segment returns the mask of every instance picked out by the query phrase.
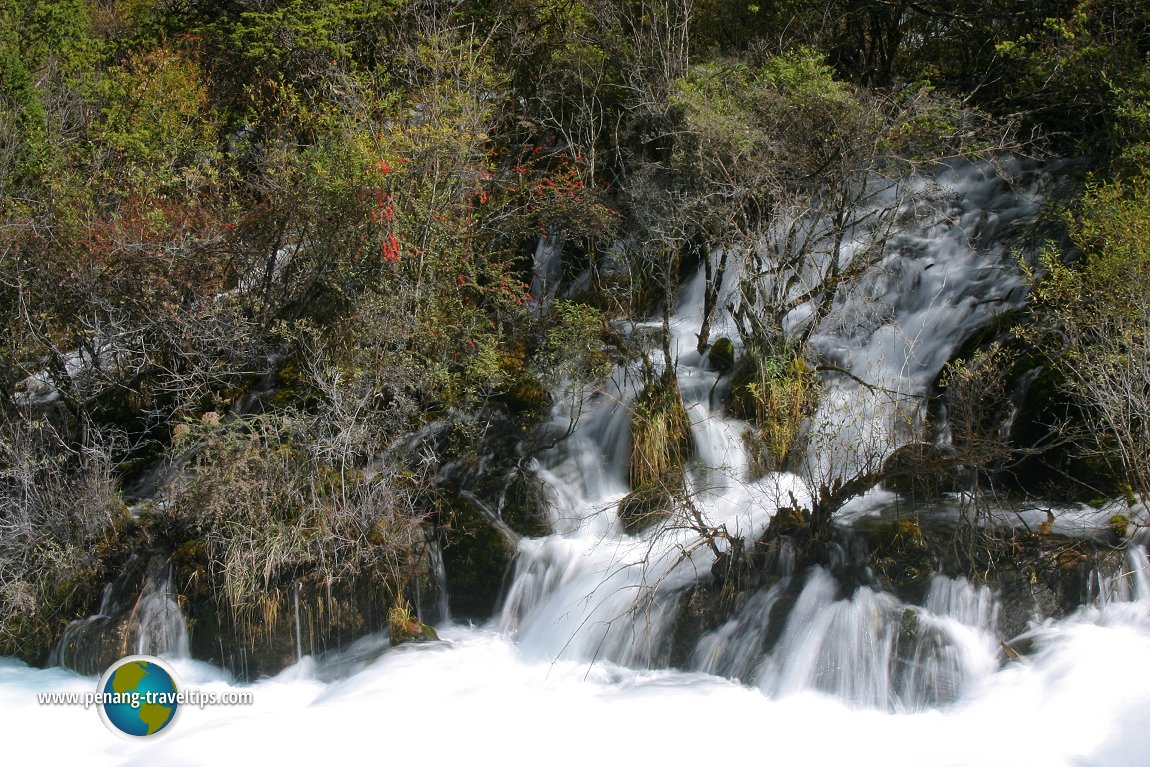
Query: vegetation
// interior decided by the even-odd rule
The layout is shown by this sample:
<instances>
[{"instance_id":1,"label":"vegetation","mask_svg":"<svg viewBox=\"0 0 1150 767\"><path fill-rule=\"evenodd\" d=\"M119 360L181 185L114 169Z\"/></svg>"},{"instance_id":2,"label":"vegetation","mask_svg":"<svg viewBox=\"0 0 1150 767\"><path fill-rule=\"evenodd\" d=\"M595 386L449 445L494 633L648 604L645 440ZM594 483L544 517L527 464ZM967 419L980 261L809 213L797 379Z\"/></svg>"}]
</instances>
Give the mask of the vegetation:
<instances>
[{"instance_id":1,"label":"vegetation","mask_svg":"<svg viewBox=\"0 0 1150 767\"><path fill-rule=\"evenodd\" d=\"M262 3L53 0L3 0L0 20L0 651L38 659L69 619L84 616L128 549L145 546L178 563L181 593L207 599L242 625L276 624L294 589L379 579L381 610L403 617L437 536L453 523L482 527L483 515L445 513L436 477L470 460L505 423L529 432L548 412L553 391L570 392L571 429L614 360L635 354L609 323L662 310L662 365L643 359L648 384L635 405L631 469L639 526L677 492L691 448L686 413L671 371L670 300L685 271L704 264L706 304L697 347L732 378L733 408L756 425L749 435L760 471L785 466L800 450L802 425L818 398L820 366L806 341L851 281L881 258L897 222L931 193L906 182L915 171L959 156L991 158L1005 148L1082 155L1095 173L1067 222L1077 261L1054 248L1035 277L1034 349L1057 372L1062 393L1099 425L1076 440L1140 499L1150 495L1145 281L1150 211L1150 20L1136 0L1047 0L1033 4L789 0L777 3L516 0L510 4L308 0ZM532 251L542 240L559 246L566 264L588 276L577 294L532 296ZM856 475L819 477L815 520L879 480L882 467L868 464ZM740 285L736 339L712 343L710 322L727 277ZM990 468L1006 460L985 440L965 455ZM503 457L522 471L526 451L553 446L522 439ZM977 392L976 365L952 379ZM868 248L848 247L864 231Z\"/></svg>"},{"instance_id":2,"label":"vegetation","mask_svg":"<svg viewBox=\"0 0 1150 767\"><path fill-rule=\"evenodd\" d=\"M1077 262L1064 264L1053 250L1047 250L1042 278L1036 281L1036 297L1048 311L1048 333L1041 346L1058 375L1065 394L1085 408L1089 418L1102 428L1087 429L1075 440L1080 449L1108 468L1110 476L1120 478L1134 500L1150 499L1150 436L1145 382L1150 360L1150 334L1147 327L1150 293L1144 280L1138 278L1150 264L1150 185L1144 176L1090 184L1080 206L1070 215L1069 232L1080 253Z\"/></svg>"},{"instance_id":3,"label":"vegetation","mask_svg":"<svg viewBox=\"0 0 1150 767\"><path fill-rule=\"evenodd\" d=\"M813 371L801 357L769 356L761 360L748 355L732 378L732 411L736 415L752 422L756 428L745 433L744 438L750 450L756 474L785 469L791 459L801 458L794 453L804 422L813 413L818 400L819 382Z\"/></svg>"}]
</instances>

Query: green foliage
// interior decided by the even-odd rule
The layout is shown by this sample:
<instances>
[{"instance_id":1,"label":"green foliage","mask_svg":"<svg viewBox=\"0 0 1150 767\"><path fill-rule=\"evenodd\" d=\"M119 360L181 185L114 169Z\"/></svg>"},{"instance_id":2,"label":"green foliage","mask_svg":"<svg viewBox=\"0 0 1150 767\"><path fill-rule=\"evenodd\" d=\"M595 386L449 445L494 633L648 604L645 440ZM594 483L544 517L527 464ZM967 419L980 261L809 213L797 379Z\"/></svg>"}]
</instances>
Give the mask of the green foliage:
<instances>
[{"instance_id":1,"label":"green foliage","mask_svg":"<svg viewBox=\"0 0 1150 767\"><path fill-rule=\"evenodd\" d=\"M1134 0L1080 0L1056 15L1035 17L1035 24L1021 36L999 42L996 50L1008 68L1000 86L1010 105L1030 111L1050 129L1068 132L1072 138L1081 139L1087 150L1118 154L1124 145L1146 141L1145 100L1147 94L1144 37L1149 22L1142 4Z\"/></svg>"},{"instance_id":2,"label":"green foliage","mask_svg":"<svg viewBox=\"0 0 1150 767\"><path fill-rule=\"evenodd\" d=\"M761 359L748 353L741 360L732 379L732 410L735 415L753 421L755 428L746 432L744 438L752 455L753 471L758 475L784 468L792 457L804 421L815 411L820 391L820 383L812 370L799 355L771 355Z\"/></svg>"},{"instance_id":3,"label":"green foliage","mask_svg":"<svg viewBox=\"0 0 1150 767\"><path fill-rule=\"evenodd\" d=\"M7 0L0 8L0 43L10 44L29 71L39 71L47 67L58 68L64 77L79 75L95 64L100 53L100 42L93 33L88 5L82 0Z\"/></svg>"},{"instance_id":4,"label":"green foliage","mask_svg":"<svg viewBox=\"0 0 1150 767\"><path fill-rule=\"evenodd\" d=\"M47 116L31 75L12 46L0 42L0 197L16 200L19 188L37 177L47 150L43 137L47 121Z\"/></svg>"},{"instance_id":5,"label":"green foliage","mask_svg":"<svg viewBox=\"0 0 1150 767\"><path fill-rule=\"evenodd\" d=\"M632 412L629 478L633 489L618 505L618 518L624 530L633 535L672 515L684 487L684 470L694 448L690 430L690 420L683 403L676 378L671 374L665 373L650 381L634 402Z\"/></svg>"},{"instance_id":6,"label":"green foliage","mask_svg":"<svg viewBox=\"0 0 1150 767\"><path fill-rule=\"evenodd\" d=\"M205 186L216 174L218 120L210 103L203 75L194 61L174 51L162 48L130 57L124 64L110 67L100 87L104 108L93 140L113 156L105 162L105 190L122 196L135 195L145 197L164 192L178 194Z\"/></svg>"},{"instance_id":7,"label":"green foliage","mask_svg":"<svg viewBox=\"0 0 1150 767\"><path fill-rule=\"evenodd\" d=\"M602 335L606 320L599 309L559 298L551 304L543 343L539 353L536 357L547 382L554 387L564 380L576 384L588 383L602 379L610 372L611 362L603 350Z\"/></svg>"},{"instance_id":8,"label":"green foliage","mask_svg":"<svg viewBox=\"0 0 1150 767\"><path fill-rule=\"evenodd\" d=\"M1116 480L1130 483L1142 499L1150 492L1150 475L1146 469L1150 456L1143 381L1150 372L1150 287L1140 278L1150 266L1150 182L1140 178L1090 186L1077 214L1070 221L1071 235L1083 254L1078 262L1067 266L1052 249L1044 254L1041 277L1035 281L1035 297L1050 313L1054 333L1061 342L1055 345L1047 338L1043 349L1062 375L1067 393L1084 407L1096 422L1080 443L1111 465Z\"/></svg>"}]
</instances>

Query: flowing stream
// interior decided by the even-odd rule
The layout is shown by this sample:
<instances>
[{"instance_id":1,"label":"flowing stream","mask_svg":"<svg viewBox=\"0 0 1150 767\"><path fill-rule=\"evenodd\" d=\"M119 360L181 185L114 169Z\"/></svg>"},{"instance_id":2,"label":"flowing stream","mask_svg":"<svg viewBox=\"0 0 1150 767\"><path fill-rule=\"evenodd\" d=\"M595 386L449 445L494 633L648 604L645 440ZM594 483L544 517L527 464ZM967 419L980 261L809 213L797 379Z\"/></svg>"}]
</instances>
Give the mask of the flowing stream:
<instances>
[{"instance_id":1,"label":"flowing stream","mask_svg":"<svg viewBox=\"0 0 1150 767\"><path fill-rule=\"evenodd\" d=\"M908 602L865 583L844 583L825 567L799 568L786 545L773 554L769 578L731 616L683 645L676 632L685 593L709 575L717 554L689 526L663 526L634 537L623 533L615 512L628 487L630 405L642 387L635 370L621 367L596 391L586 391L577 429L538 459L535 469L550 487L553 536L522 540L499 614L484 626L441 624L442 642L387 649L386 637L368 636L340 652L303 659L275 677L243 686L219 669L187 657L186 631L164 571L157 571L140 606L138 650L170 658L185 685L209 691L251 691L254 705L196 709L186 705L167 735L130 744L109 735L93 709L37 706L37 692L91 690L95 679L62 668L36 669L0 658L0 706L8 754L101 764L319 763L372 762L586 763L972 765L1147 765L1150 757L1150 583L1145 534L1135 537L1121 572L1095 574L1094 599L1058 621L1036 609L1022 635L1004 636L1001 595L965 580L933 575L921 599ZM920 396L958 346L997 312L1019 306L1025 297L1007 232L1038 209L1041 173L1015 187L973 165L952 170L938 180L954 194L945 215L900 235L815 331L816 344L837 364L900 395L881 416L866 387L830 378L824 407L814 418L838 447L872 443L887 425L858 423L859 416L915 421ZM743 423L724 416L720 398L726 382L695 349L705 289L701 274L683 286L671 325L676 374L690 418L695 454L687 479L690 498L708 523L750 542L761 535L778 507L808 498L817 466L749 481ZM892 500L878 489L843 510L844 520L865 518ZM560 396L549 428L563 433L574 416ZM729 314L713 321L712 338L735 335ZM78 652L84 629L79 623L57 653ZM1068 514L1082 532L1101 522L1089 514ZM544 291L554 296L557 269L548 259ZM1014 661L1002 650L1004 640L1027 651ZM555 248L546 242L538 250L552 260ZM733 302L733 281L720 304Z\"/></svg>"}]
</instances>

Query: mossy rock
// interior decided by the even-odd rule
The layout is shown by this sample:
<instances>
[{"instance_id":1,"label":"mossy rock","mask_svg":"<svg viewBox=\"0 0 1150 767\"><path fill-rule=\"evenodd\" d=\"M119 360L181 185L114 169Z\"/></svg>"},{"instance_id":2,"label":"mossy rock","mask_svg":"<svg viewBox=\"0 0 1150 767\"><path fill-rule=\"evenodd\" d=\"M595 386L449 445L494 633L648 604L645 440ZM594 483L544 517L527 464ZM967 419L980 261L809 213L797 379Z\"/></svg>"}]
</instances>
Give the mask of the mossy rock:
<instances>
[{"instance_id":1,"label":"mossy rock","mask_svg":"<svg viewBox=\"0 0 1150 767\"><path fill-rule=\"evenodd\" d=\"M409 605L403 603L393 606L389 611L388 618L389 640L392 646L408 643L418 643L438 641L439 637L434 628L421 622L412 612Z\"/></svg>"},{"instance_id":2,"label":"mossy rock","mask_svg":"<svg viewBox=\"0 0 1150 767\"><path fill-rule=\"evenodd\" d=\"M1115 514L1108 520L1107 528L1112 538L1116 543L1125 540L1129 526L1129 518L1123 514Z\"/></svg>"},{"instance_id":3,"label":"mossy rock","mask_svg":"<svg viewBox=\"0 0 1150 767\"><path fill-rule=\"evenodd\" d=\"M811 522L811 516L809 512L792 506L778 508L775 515L770 520L765 538L773 538L785 535L793 535L807 530Z\"/></svg>"},{"instance_id":4,"label":"mossy rock","mask_svg":"<svg viewBox=\"0 0 1150 767\"><path fill-rule=\"evenodd\" d=\"M296 662L300 653L314 656L341 648L368 634L380 631L388 626L389 591L397 587L386 572L364 572L330 583L309 579L300 582L285 580L264 592L255 604L237 606L223 604L210 594L181 592L181 603L188 621L190 649L193 656L227 669L239 679L251 680L276 674ZM420 583L426 583L426 576L420 574Z\"/></svg>"},{"instance_id":5,"label":"mossy rock","mask_svg":"<svg viewBox=\"0 0 1150 767\"><path fill-rule=\"evenodd\" d=\"M455 617L485 620L493 614L500 595L504 576L509 568L515 553L509 541L486 516L465 499L455 495L448 495L439 502L437 510L450 609Z\"/></svg>"},{"instance_id":6,"label":"mossy rock","mask_svg":"<svg viewBox=\"0 0 1150 767\"><path fill-rule=\"evenodd\" d=\"M734 368L735 360L735 350L732 341L726 337L720 337L712 346L709 351L707 358L707 364L710 369L715 370L723 374L730 372Z\"/></svg>"},{"instance_id":7,"label":"mossy rock","mask_svg":"<svg viewBox=\"0 0 1150 767\"><path fill-rule=\"evenodd\" d=\"M929 547L920 527L916 522L908 519L900 519L879 524L871 532L868 537L871 560L878 571L892 582L896 588L908 581L914 581L929 576L933 569L929 554Z\"/></svg>"},{"instance_id":8,"label":"mossy rock","mask_svg":"<svg viewBox=\"0 0 1150 767\"><path fill-rule=\"evenodd\" d=\"M879 524L870 532L869 541L872 551L900 554L912 551L921 551L926 549L926 542L920 526L911 519L898 519Z\"/></svg>"},{"instance_id":9,"label":"mossy rock","mask_svg":"<svg viewBox=\"0 0 1150 767\"><path fill-rule=\"evenodd\" d=\"M510 479L503 495L500 510L500 515L504 522L515 532L526 537L543 537L549 535L551 531L547 510L548 503L547 496L542 480L530 472L517 470Z\"/></svg>"},{"instance_id":10,"label":"mossy rock","mask_svg":"<svg viewBox=\"0 0 1150 767\"><path fill-rule=\"evenodd\" d=\"M621 525L626 532L633 535L641 532L670 516L674 507L674 502L670 493L661 484L650 484L641 486L630 493L621 500L618 507L618 517Z\"/></svg>"},{"instance_id":11,"label":"mossy rock","mask_svg":"<svg viewBox=\"0 0 1150 767\"><path fill-rule=\"evenodd\" d=\"M513 380L510 385L500 398L507 407L513 412L520 415L535 415L545 412L550 405L551 399L549 393L538 379L524 372L520 372Z\"/></svg>"},{"instance_id":12,"label":"mossy rock","mask_svg":"<svg viewBox=\"0 0 1150 767\"><path fill-rule=\"evenodd\" d=\"M957 473L952 451L944 447L928 443L911 443L897 449L884 461L882 485L887 489L905 496L910 496L920 500L937 499L942 493L957 490Z\"/></svg>"},{"instance_id":13,"label":"mossy rock","mask_svg":"<svg viewBox=\"0 0 1150 767\"><path fill-rule=\"evenodd\" d=\"M802 456L802 424L816 409L822 387L814 372L801 355L791 353L773 354L760 359L748 352L740 358L732 374L729 401L732 416L751 422L756 427L743 434L751 461L752 476L762 476L769 472L785 468L790 462Z\"/></svg>"}]
</instances>

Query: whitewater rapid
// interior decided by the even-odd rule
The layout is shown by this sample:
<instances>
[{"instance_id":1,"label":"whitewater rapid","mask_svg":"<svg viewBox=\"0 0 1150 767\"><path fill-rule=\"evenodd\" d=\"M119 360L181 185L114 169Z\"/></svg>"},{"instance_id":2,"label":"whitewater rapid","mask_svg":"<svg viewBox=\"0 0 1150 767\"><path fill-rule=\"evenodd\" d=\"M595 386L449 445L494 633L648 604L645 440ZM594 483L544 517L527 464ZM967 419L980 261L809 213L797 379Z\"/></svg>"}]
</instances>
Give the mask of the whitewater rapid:
<instances>
[{"instance_id":1,"label":"whitewater rapid","mask_svg":"<svg viewBox=\"0 0 1150 767\"><path fill-rule=\"evenodd\" d=\"M851 707L832 697L806 692L775 697L715 676L677 671L639 671L611 664L527 659L508 637L480 628L451 626L442 631L445 643L404 647L333 670L309 658L271 679L240 687L212 667L185 660L173 663L184 684L207 690L251 690L254 705L184 710L165 736L131 744L108 733L94 709L37 706L37 692L93 690L97 680L58 668L37 670L11 660L0 661L0 710L8 759L56 764L141 765L408 763L555 764L818 764L1049 767L1142 767L1150 762L1150 612L1146 603L1124 603L1091 609L1035 630L1036 653L989 676L965 697L947 708L901 715ZM331 672L347 675L322 682Z\"/></svg>"}]
</instances>

